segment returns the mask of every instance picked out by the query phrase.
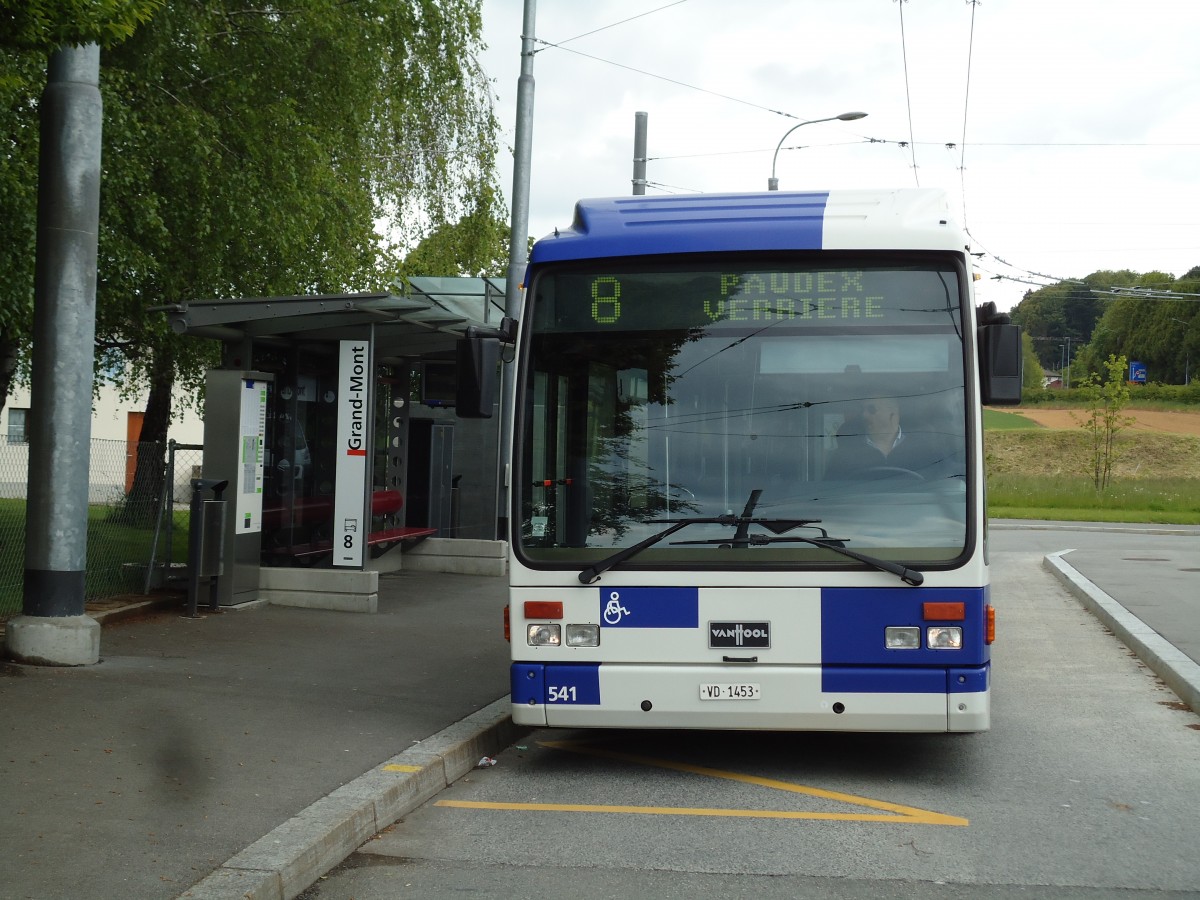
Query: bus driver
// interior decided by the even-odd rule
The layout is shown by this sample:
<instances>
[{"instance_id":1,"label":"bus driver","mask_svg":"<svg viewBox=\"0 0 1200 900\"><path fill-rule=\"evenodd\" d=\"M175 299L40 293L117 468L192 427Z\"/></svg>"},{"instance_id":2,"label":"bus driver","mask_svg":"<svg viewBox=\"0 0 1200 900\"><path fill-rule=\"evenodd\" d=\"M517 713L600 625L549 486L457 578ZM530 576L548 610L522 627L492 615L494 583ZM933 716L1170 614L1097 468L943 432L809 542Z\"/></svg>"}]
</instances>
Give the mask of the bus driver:
<instances>
[{"instance_id":1,"label":"bus driver","mask_svg":"<svg viewBox=\"0 0 1200 900\"><path fill-rule=\"evenodd\" d=\"M858 417L845 425L837 438L838 448L830 463L826 478L843 479L851 477L882 477L900 470L923 475L944 456L930 435L924 432L907 432L903 429L898 402L890 397L864 400Z\"/></svg>"}]
</instances>

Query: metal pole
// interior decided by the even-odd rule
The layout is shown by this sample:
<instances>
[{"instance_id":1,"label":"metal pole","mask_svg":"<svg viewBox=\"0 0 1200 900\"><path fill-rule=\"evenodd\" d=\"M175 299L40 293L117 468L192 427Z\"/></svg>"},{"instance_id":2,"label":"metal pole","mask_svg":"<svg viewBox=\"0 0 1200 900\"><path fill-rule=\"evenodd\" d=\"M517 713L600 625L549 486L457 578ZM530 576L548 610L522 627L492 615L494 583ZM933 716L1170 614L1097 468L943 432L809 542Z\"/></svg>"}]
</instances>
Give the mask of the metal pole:
<instances>
[{"instance_id":1,"label":"metal pole","mask_svg":"<svg viewBox=\"0 0 1200 900\"><path fill-rule=\"evenodd\" d=\"M153 537L144 582L143 595L149 594L155 565L159 538L162 527L164 515L164 506L169 500L169 487L172 483L173 458L175 441L171 439L168 444L169 452L165 481L160 486ZM156 441L154 445L157 450L161 446Z\"/></svg>"},{"instance_id":2,"label":"metal pole","mask_svg":"<svg viewBox=\"0 0 1200 900\"><path fill-rule=\"evenodd\" d=\"M505 301L506 314L515 318L519 315L521 298L520 287L528 252L528 227L531 157L535 84L533 74L535 21L536 15L536 0L524 0L524 13L521 54L521 72L518 82L514 150L514 162L509 255Z\"/></svg>"},{"instance_id":3,"label":"metal pole","mask_svg":"<svg viewBox=\"0 0 1200 900\"><path fill-rule=\"evenodd\" d=\"M51 55L41 106L41 135L34 303L31 416L23 603L23 615L9 624L6 642L13 655L55 665L81 665L99 662L99 624L84 615L99 207L103 107L99 87L100 47L92 44L60 48Z\"/></svg>"},{"instance_id":4,"label":"metal pole","mask_svg":"<svg viewBox=\"0 0 1200 900\"><path fill-rule=\"evenodd\" d=\"M186 618L198 618L198 610L199 580L201 576L202 553L204 532L202 518L202 508L203 504L201 482L193 478L189 510L188 577Z\"/></svg>"},{"instance_id":5,"label":"metal pole","mask_svg":"<svg viewBox=\"0 0 1200 900\"><path fill-rule=\"evenodd\" d=\"M534 49L536 25L536 0L524 0L521 55L521 73L518 80L509 256L505 292L505 314L514 319L519 319L521 305L521 283L528 257L529 207L535 83L533 73ZM507 490L511 466L511 411L513 407L514 381L511 365L503 365L500 404L499 462L500 468L499 508L497 512L497 538L506 539L508 530Z\"/></svg>"},{"instance_id":6,"label":"metal pole","mask_svg":"<svg viewBox=\"0 0 1200 900\"><path fill-rule=\"evenodd\" d=\"M635 112L635 124L632 193L636 196L645 195L646 183L648 112Z\"/></svg>"}]
</instances>

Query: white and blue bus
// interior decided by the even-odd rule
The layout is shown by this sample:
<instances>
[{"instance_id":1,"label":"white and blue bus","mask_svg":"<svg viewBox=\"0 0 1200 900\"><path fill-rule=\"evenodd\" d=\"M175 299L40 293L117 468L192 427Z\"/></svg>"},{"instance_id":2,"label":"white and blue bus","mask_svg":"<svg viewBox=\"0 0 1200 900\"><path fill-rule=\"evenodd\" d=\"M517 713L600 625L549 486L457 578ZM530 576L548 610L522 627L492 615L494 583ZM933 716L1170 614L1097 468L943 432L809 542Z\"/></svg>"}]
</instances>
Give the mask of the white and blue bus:
<instances>
[{"instance_id":1,"label":"white and blue bus","mask_svg":"<svg viewBox=\"0 0 1200 900\"><path fill-rule=\"evenodd\" d=\"M940 192L921 189L614 198L579 202L573 226L538 241L532 251L520 324L503 332L516 342L510 521L511 718L528 726L971 732L990 727L990 647L994 632L987 552L981 407L1020 401L1020 332L990 304L975 308L970 251ZM491 336L476 334L464 349L485 370Z\"/></svg>"}]
</instances>

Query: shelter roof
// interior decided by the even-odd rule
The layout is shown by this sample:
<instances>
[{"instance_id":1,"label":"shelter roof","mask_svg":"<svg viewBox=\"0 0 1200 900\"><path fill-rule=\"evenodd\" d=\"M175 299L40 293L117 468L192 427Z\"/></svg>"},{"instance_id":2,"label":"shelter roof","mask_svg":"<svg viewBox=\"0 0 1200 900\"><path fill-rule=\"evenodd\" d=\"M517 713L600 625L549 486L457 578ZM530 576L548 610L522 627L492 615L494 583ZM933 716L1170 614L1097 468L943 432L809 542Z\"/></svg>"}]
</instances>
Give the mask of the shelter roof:
<instances>
[{"instance_id":1,"label":"shelter roof","mask_svg":"<svg viewBox=\"0 0 1200 900\"><path fill-rule=\"evenodd\" d=\"M312 344L364 337L366 327L374 325L375 353L377 361L439 355L453 350L455 342L472 325L497 327L504 313L505 278L445 277L412 277L398 293L353 293L194 301L155 308L166 314L174 332L230 342L251 341L272 344Z\"/></svg>"}]
</instances>

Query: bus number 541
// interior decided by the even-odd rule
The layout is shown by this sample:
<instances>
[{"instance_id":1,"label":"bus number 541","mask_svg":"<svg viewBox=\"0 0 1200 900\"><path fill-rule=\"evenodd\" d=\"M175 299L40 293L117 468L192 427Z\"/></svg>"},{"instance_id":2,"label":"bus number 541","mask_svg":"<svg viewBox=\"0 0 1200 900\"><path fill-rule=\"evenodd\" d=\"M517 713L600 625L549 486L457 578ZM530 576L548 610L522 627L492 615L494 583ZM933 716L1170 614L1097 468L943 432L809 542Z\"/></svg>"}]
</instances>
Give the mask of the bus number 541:
<instances>
[{"instance_id":1,"label":"bus number 541","mask_svg":"<svg viewBox=\"0 0 1200 900\"><path fill-rule=\"evenodd\" d=\"M552 685L548 687L548 703L572 703L576 701L577 695L576 686L570 685L556 686Z\"/></svg>"}]
</instances>

